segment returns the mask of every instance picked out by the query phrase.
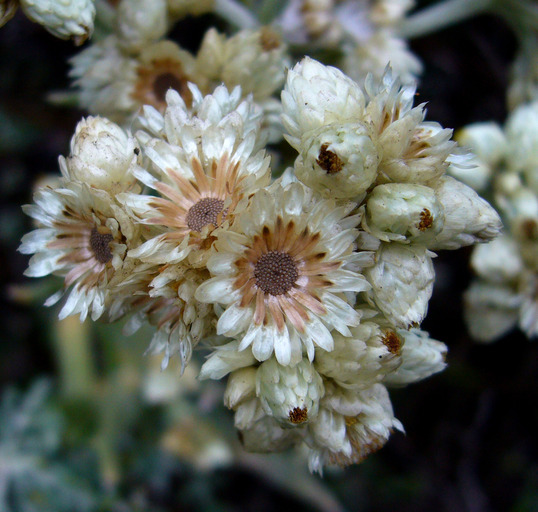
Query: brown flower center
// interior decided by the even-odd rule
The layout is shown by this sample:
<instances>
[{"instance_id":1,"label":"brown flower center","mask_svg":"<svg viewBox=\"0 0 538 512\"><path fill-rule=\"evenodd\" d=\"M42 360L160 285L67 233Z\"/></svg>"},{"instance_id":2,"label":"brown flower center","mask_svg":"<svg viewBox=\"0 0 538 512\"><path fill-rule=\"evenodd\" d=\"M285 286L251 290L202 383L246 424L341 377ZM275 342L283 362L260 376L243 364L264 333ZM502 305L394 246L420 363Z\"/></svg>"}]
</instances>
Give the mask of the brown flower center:
<instances>
[{"instance_id":1,"label":"brown flower center","mask_svg":"<svg viewBox=\"0 0 538 512\"><path fill-rule=\"evenodd\" d=\"M184 89L186 89L186 84L178 76L171 72L166 72L161 74L156 77L153 83L153 91L156 98L160 101L165 102L166 100L166 96L167 90L171 88L179 92L184 97Z\"/></svg>"},{"instance_id":2,"label":"brown flower center","mask_svg":"<svg viewBox=\"0 0 538 512\"><path fill-rule=\"evenodd\" d=\"M113 238L112 234L108 233L100 233L97 227L94 227L91 232L89 241L90 243L90 247L94 255L98 262L105 264L111 260L113 256L109 245Z\"/></svg>"},{"instance_id":3,"label":"brown flower center","mask_svg":"<svg viewBox=\"0 0 538 512\"><path fill-rule=\"evenodd\" d=\"M326 143L321 146L318 158L316 162L319 166L329 174L335 174L341 171L343 167L343 163L336 153L328 150L329 144Z\"/></svg>"},{"instance_id":4,"label":"brown flower center","mask_svg":"<svg viewBox=\"0 0 538 512\"><path fill-rule=\"evenodd\" d=\"M274 296L284 294L292 288L299 275L297 267L292 258L288 253L279 251L269 251L261 256L256 263L254 273L257 286L267 293Z\"/></svg>"},{"instance_id":5,"label":"brown flower center","mask_svg":"<svg viewBox=\"0 0 538 512\"><path fill-rule=\"evenodd\" d=\"M223 212L224 200L209 197L207 198L203 198L190 208L186 217L188 227L193 231L201 232L201 231L206 225L211 224L218 227L218 216ZM223 217L224 217L226 213L225 211Z\"/></svg>"}]
</instances>

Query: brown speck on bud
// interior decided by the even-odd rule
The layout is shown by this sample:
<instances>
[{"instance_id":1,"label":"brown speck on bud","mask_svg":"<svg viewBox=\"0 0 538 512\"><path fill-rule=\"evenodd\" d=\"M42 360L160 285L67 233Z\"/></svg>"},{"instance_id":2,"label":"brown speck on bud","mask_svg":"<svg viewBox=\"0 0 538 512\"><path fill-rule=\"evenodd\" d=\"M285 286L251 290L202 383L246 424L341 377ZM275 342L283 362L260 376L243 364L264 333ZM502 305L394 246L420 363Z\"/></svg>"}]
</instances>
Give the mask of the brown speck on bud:
<instances>
[{"instance_id":1,"label":"brown speck on bud","mask_svg":"<svg viewBox=\"0 0 538 512\"><path fill-rule=\"evenodd\" d=\"M308 420L308 414L307 409L306 407L301 409L302 408L295 407L294 409L289 412L289 421L294 424L299 424L303 423Z\"/></svg>"},{"instance_id":2,"label":"brown speck on bud","mask_svg":"<svg viewBox=\"0 0 538 512\"><path fill-rule=\"evenodd\" d=\"M281 46L280 36L273 30L269 27L262 27L260 31L260 35L259 40L261 47L264 52L269 52L278 48Z\"/></svg>"},{"instance_id":3,"label":"brown speck on bud","mask_svg":"<svg viewBox=\"0 0 538 512\"><path fill-rule=\"evenodd\" d=\"M324 170L329 174L335 174L341 171L343 167L343 163L336 153L328 150L329 144L323 144L320 149L319 155L316 163Z\"/></svg>"},{"instance_id":4,"label":"brown speck on bud","mask_svg":"<svg viewBox=\"0 0 538 512\"><path fill-rule=\"evenodd\" d=\"M390 353L397 355L401 354L402 341L401 340L397 333L391 330L386 330L382 338L382 343L386 346Z\"/></svg>"},{"instance_id":5,"label":"brown speck on bud","mask_svg":"<svg viewBox=\"0 0 538 512\"><path fill-rule=\"evenodd\" d=\"M420 213L420 221L418 225L418 229L421 231L424 231L431 227L433 224L434 219L433 218L430 211L426 208L424 208Z\"/></svg>"}]
</instances>

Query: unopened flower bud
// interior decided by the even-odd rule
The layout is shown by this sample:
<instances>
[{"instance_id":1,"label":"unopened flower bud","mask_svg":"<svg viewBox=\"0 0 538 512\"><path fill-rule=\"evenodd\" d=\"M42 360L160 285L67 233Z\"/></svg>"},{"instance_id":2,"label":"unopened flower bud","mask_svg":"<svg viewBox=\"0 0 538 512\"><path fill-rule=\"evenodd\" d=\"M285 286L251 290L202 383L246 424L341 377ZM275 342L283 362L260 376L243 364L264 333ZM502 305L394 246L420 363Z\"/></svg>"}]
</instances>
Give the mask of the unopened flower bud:
<instances>
[{"instance_id":1,"label":"unopened flower bud","mask_svg":"<svg viewBox=\"0 0 538 512\"><path fill-rule=\"evenodd\" d=\"M57 37L64 39L74 39L76 45L80 45L86 41L91 35L94 27L95 7L93 0L21 0L20 4L26 15L32 20L42 25L50 32Z\"/></svg>"},{"instance_id":2,"label":"unopened flower bud","mask_svg":"<svg viewBox=\"0 0 538 512\"><path fill-rule=\"evenodd\" d=\"M357 123L327 125L316 131L302 142L300 154L296 161L295 168L297 178L311 188L332 197L343 198L352 198L364 193L375 179L379 160L379 155L376 147L369 135L366 126Z\"/></svg>"},{"instance_id":3,"label":"unopened flower bud","mask_svg":"<svg viewBox=\"0 0 538 512\"><path fill-rule=\"evenodd\" d=\"M393 183L377 186L368 197L366 208L366 215L363 222L365 229L384 241L390 241L429 240L443 228L444 213L442 207L431 188L422 185Z\"/></svg>"},{"instance_id":4,"label":"unopened flower bud","mask_svg":"<svg viewBox=\"0 0 538 512\"><path fill-rule=\"evenodd\" d=\"M267 414L271 415L281 424L291 427L300 425L314 418L318 414L319 401L324 393L323 381L311 363L306 359L301 360L296 366L282 366L274 359L269 359L260 365L257 372L256 379L257 393Z\"/></svg>"},{"instance_id":5,"label":"unopened flower bud","mask_svg":"<svg viewBox=\"0 0 538 512\"><path fill-rule=\"evenodd\" d=\"M136 180L131 172L133 166L138 162L140 151L134 138L130 136L119 126L105 118L89 116L78 123L75 134L71 141L71 155L66 159L67 169L70 178L100 189L115 192L123 191L130 187Z\"/></svg>"}]
</instances>

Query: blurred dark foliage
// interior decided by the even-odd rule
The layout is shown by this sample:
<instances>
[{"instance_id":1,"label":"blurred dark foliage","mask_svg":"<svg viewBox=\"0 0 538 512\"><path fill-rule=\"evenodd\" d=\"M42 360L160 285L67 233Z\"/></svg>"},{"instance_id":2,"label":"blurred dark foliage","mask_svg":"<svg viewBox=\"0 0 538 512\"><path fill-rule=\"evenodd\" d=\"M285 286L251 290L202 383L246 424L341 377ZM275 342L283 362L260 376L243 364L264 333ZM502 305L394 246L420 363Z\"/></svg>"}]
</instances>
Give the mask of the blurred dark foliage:
<instances>
[{"instance_id":1,"label":"blurred dark foliage","mask_svg":"<svg viewBox=\"0 0 538 512\"><path fill-rule=\"evenodd\" d=\"M469 250L442 253L436 260L437 280L424 329L449 346L448 370L423 382L391 393L397 417L404 423L407 435L395 434L385 448L360 465L338 472L328 471L324 479L347 510L415 512L424 511L470 512L503 511L524 512L538 509L538 466L537 449L538 413L538 346L515 331L489 346L472 343L462 321L462 295L471 277L468 266ZM22 213L19 205L30 202L33 182L44 175L58 173L57 156L69 152L69 140L82 113L46 103L46 93L69 88L67 59L79 51L69 43L58 40L19 14L0 31L0 187L3 197L0 207L0 310L2 330L0 349L0 387L11 383L24 388L38 375L54 376L56 371L47 325L51 312L37 304L24 304L24 292L19 289L18 300L13 300L13 285L35 286L45 299L47 290L22 277L28 259L15 251L21 237L32 225ZM428 119L456 129L473 121L494 120L501 122L506 118L505 96L509 66L516 50L516 39L501 19L485 15L411 42L411 48L425 64L417 102L428 102ZM313 510L259 476L239 467L200 474L178 459L154 453L141 453L129 462L119 492L127 496L142 495L153 511L234 511ZM184 21L171 35L194 51L212 17ZM111 503L105 510L136 510Z\"/></svg>"}]
</instances>

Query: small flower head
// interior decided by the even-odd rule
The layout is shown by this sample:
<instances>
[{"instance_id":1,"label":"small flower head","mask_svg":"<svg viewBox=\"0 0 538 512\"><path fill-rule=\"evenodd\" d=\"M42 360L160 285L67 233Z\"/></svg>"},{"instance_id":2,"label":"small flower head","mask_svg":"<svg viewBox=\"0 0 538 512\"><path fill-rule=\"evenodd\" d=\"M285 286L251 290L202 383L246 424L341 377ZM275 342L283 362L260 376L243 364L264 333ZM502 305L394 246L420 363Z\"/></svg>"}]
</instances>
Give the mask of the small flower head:
<instances>
[{"instance_id":1,"label":"small flower head","mask_svg":"<svg viewBox=\"0 0 538 512\"><path fill-rule=\"evenodd\" d=\"M262 190L256 193L250 206L237 221L232 231L220 234L216 247L218 252L208 260L208 268L215 277L202 284L196 292L196 297L203 302L214 302L228 305L217 324L217 333L239 338L241 351L251 345L254 356L261 361L268 359L274 351L278 362L283 365L294 364L302 358L302 344L306 347L310 360L314 355L314 344L326 350L333 350L333 340L329 329L333 328L349 336L349 326L357 325L360 317L339 294L345 291L361 291L369 288L361 274L344 268L355 257L352 252L357 233L349 224L344 228L342 224L348 210L336 207L332 201L315 200L302 185L296 183L283 190L275 186L271 193Z\"/></svg>"},{"instance_id":2,"label":"small flower head","mask_svg":"<svg viewBox=\"0 0 538 512\"><path fill-rule=\"evenodd\" d=\"M351 198L363 195L370 186L376 180L379 157L378 150L365 125L358 123L331 124L312 132L309 136L304 138L301 147L301 152L295 163L295 172L298 179L311 188L329 197L344 198Z\"/></svg>"}]
</instances>

